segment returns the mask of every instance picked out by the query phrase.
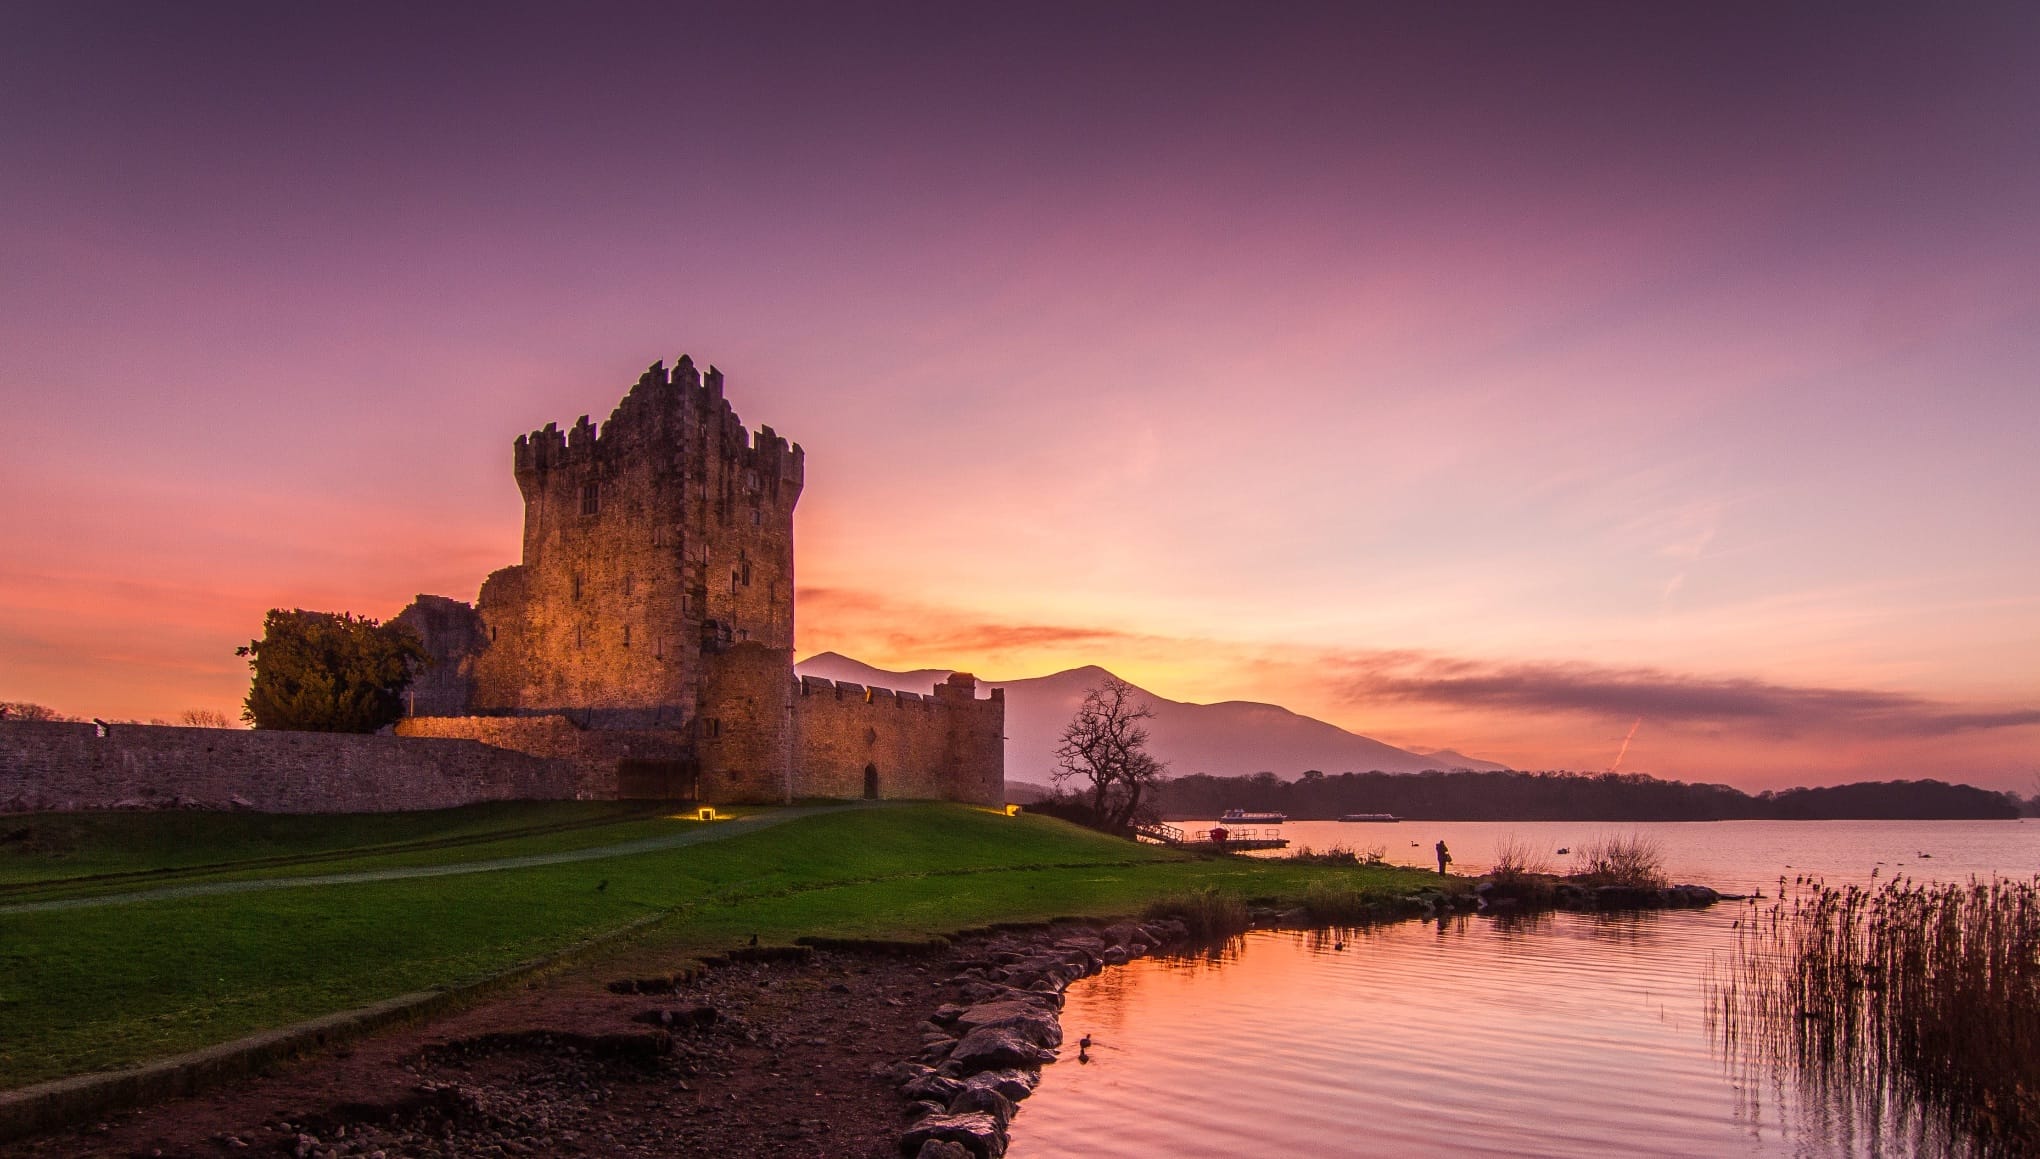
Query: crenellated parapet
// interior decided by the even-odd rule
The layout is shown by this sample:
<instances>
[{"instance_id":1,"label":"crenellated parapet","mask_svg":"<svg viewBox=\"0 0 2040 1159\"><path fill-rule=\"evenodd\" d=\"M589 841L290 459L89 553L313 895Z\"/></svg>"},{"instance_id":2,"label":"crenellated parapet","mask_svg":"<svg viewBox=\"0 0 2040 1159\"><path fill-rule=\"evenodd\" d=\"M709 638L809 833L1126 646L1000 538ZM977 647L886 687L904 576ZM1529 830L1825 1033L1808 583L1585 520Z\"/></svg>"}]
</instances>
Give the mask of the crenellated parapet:
<instances>
[{"instance_id":1,"label":"crenellated parapet","mask_svg":"<svg viewBox=\"0 0 2040 1159\"><path fill-rule=\"evenodd\" d=\"M670 372L662 360L648 368L603 424L584 414L564 432L555 422L516 438L512 465L521 488L529 497L536 481L556 471L585 471L652 453L673 451L684 457L716 458L737 471L752 473L746 482L766 492L774 502L792 503L804 483L804 450L765 425L751 433L724 396L724 377L715 366L699 373L690 356L682 355Z\"/></svg>"},{"instance_id":2,"label":"crenellated parapet","mask_svg":"<svg viewBox=\"0 0 2040 1159\"><path fill-rule=\"evenodd\" d=\"M867 686L849 682L834 682L817 676L799 675L794 678L793 693L797 698L819 697L839 702L873 705L883 709L899 710L909 708L932 711L944 706L945 701L915 692ZM1002 697L1002 690L994 690L994 694Z\"/></svg>"}]
</instances>

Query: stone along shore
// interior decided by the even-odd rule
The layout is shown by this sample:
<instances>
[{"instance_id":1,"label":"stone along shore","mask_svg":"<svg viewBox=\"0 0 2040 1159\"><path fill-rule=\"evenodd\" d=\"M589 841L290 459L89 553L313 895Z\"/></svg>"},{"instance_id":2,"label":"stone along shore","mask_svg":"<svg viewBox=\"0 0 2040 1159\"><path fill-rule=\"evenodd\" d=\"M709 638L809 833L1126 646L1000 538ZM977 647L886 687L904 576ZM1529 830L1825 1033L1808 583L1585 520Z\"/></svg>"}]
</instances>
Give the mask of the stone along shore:
<instances>
[{"instance_id":1,"label":"stone along shore","mask_svg":"<svg viewBox=\"0 0 2040 1159\"><path fill-rule=\"evenodd\" d=\"M1100 928L1083 925L994 939L958 957L945 984L956 999L933 1010L925 1024L920 1061L899 1063L885 1072L912 1103L910 1124L900 1137L900 1152L918 1159L992 1159L1004 1153L1016 1103L1033 1092L1041 1066L1054 1061L1063 1038L1058 1016L1064 991L1074 980L1186 940L1188 931L1179 920L1167 919L1145 923L1123 922Z\"/></svg>"},{"instance_id":2,"label":"stone along shore","mask_svg":"<svg viewBox=\"0 0 2040 1159\"><path fill-rule=\"evenodd\" d=\"M1057 1018L1063 988L1081 976L1185 940L1179 922L1105 923L1070 920L1044 925L1002 926L919 943L807 941L803 945L747 947L675 970L675 959L650 947L554 976L423 1025L394 1029L307 1058L270 1074L0 1147L0 1156L196 1159L241 1154L367 1159L546 1156L888 1159L897 1155L996 1157L1004 1151L1015 1102L1026 1097L1062 1040Z\"/></svg>"}]
</instances>

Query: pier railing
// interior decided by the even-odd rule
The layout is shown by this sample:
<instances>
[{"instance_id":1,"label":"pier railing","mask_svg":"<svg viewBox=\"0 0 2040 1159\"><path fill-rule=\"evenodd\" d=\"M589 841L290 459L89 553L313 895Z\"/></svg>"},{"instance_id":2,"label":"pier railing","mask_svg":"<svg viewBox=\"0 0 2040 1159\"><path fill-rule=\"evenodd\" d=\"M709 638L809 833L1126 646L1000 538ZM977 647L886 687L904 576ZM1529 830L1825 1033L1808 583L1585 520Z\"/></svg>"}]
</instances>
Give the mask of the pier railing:
<instances>
[{"instance_id":1,"label":"pier railing","mask_svg":"<svg viewBox=\"0 0 2040 1159\"><path fill-rule=\"evenodd\" d=\"M1261 849L1286 847L1288 843L1281 835L1279 827L1216 826L1226 831L1227 839L1223 842L1212 841L1210 827L1202 827L1187 832L1181 827L1165 823L1135 824L1134 831L1139 838L1171 846L1190 846L1200 849Z\"/></svg>"},{"instance_id":2,"label":"pier railing","mask_svg":"<svg viewBox=\"0 0 2040 1159\"><path fill-rule=\"evenodd\" d=\"M1168 845L1181 844L1187 840L1185 832L1179 827L1164 823L1136 824L1133 828L1137 836Z\"/></svg>"},{"instance_id":3,"label":"pier railing","mask_svg":"<svg viewBox=\"0 0 2040 1159\"><path fill-rule=\"evenodd\" d=\"M1282 839L1280 827L1259 827L1220 825L1227 833L1227 841L1266 841ZM1209 840L1210 830L1206 829L1196 834L1197 839Z\"/></svg>"}]
</instances>

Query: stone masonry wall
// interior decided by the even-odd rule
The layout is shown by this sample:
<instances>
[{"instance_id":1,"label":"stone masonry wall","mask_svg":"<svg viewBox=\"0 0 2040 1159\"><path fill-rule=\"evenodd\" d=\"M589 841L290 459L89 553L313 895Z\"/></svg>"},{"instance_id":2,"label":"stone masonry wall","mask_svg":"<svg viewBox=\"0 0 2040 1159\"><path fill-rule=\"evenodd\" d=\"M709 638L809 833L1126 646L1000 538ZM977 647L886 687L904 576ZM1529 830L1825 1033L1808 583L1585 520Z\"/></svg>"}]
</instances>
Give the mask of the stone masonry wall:
<instances>
[{"instance_id":1,"label":"stone masonry wall","mask_svg":"<svg viewBox=\"0 0 2040 1159\"><path fill-rule=\"evenodd\" d=\"M965 673L954 673L934 689L936 697L949 709L950 717L945 739L944 766L947 770L948 799L1000 806L1005 801L1004 772L1004 689L992 688L988 698L977 699L975 678Z\"/></svg>"},{"instance_id":2,"label":"stone masonry wall","mask_svg":"<svg viewBox=\"0 0 2040 1159\"><path fill-rule=\"evenodd\" d=\"M917 695L803 676L798 683L800 695L795 704L802 780L819 796L853 798L864 796L867 768L871 769L878 798L941 799L950 795L943 781L947 715L937 701Z\"/></svg>"},{"instance_id":3,"label":"stone masonry wall","mask_svg":"<svg viewBox=\"0 0 2040 1159\"><path fill-rule=\"evenodd\" d=\"M183 806L293 813L333 813L439 809L495 799L574 799L580 787L577 766L465 740L404 738L396 736L116 725L101 739L92 724L0 722L0 811L66 811L98 808Z\"/></svg>"},{"instance_id":4,"label":"stone masonry wall","mask_svg":"<svg viewBox=\"0 0 2040 1159\"><path fill-rule=\"evenodd\" d=\"M525 510L522 560L486 581L477 608L489 641L475 660L474 709L493 711L593 710L602 727L687 727L693 718L708 657L737 642L790 649L793 636L792 515L803 484L803 451L766 427L749 433L723 396L722 375L712 367L703 376L685 356L671 372L654 364L599 427L584 416L565 432L552 425L518 438L512 459Z\"/></svg>"},{"instance_id":5,"label":"stone masonry wall","mask_svg":"<svg viewBox=\"0 0 2040 1159\"><path fill-rule=\"evenodd\" d=\"M391 622L412 629L433 661L413 664L413 681L405 693L406 710L409 715L459 715L468 712L475 691L474 660L486 645L486 629L471 605L442 596L421 594Z\"/></svg>"},{"instance_id":6,"label":"stone masonry wall","mask_svg":"<svg viewBox=\"0 0 2040 1159\"><path fill-rule=\"evenodd\" d=\"M814 792L800 780L793 756L793 719L789 709L792 663L791 650L744 642L708 659L696 739L701 761L702 799L720 802L775 802L794 796L831 795Z\"/></svg>"},{"instance_id":7,"label":"stone masonry wall","mask_svg":"<svg viewBox=\"0 0 2040 1159\"><path fill-rule=\"evenodd\" d=\"M628 760L687 761L694 755L685 734L675 730L609 730L584 728L563 714L500 716L409 717L399 721L395 731L400 738L457 738L571 765L576 775L576 796L591 799L615 799L618 795L618 761Z\"/></svg>"},{"instance_id":8,"label":"stone masonry wall","mask_svg":"<svg viewBox=\"0 0 2040 1159\"><path fill-rule=\"evenodd\" d=\"M996 688L989 699L975 699L975 682L965 675L940 688L930 697L808 677L798 678L794 703L796 781L804 795L853 798L864 796L869 771L879 798L952 800L991 805L1003 803L1003 693Z\"/></svg>"}]
</instances>

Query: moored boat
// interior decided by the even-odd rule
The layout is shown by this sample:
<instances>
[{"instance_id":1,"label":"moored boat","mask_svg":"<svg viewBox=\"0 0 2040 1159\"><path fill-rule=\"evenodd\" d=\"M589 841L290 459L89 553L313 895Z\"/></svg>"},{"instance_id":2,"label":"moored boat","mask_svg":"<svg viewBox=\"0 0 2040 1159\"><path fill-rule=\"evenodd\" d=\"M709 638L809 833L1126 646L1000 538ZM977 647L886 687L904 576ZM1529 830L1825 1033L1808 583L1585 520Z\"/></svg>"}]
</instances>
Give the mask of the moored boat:
<instances>
[{"instance_id":1,"label":"moored boat","mask_svg":"<svg viewBox=\"0 0 2040 1159\"><path fill-rule=\"evenodd\" d=\"M1287 820L1286 814L1275 812L1250 812L1236 808L1227 811L1220 819L1220 823L1224 825L1265 824L1279 825Z\"/></svg>"}]
</instances>

